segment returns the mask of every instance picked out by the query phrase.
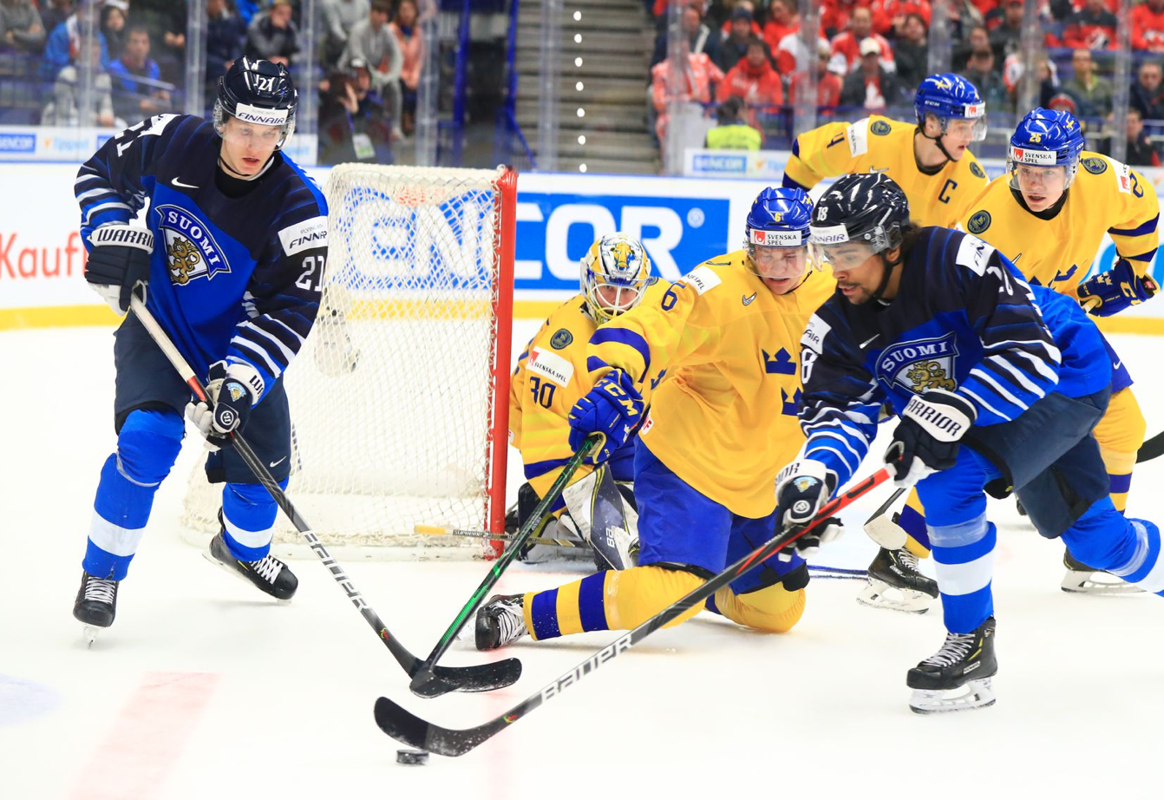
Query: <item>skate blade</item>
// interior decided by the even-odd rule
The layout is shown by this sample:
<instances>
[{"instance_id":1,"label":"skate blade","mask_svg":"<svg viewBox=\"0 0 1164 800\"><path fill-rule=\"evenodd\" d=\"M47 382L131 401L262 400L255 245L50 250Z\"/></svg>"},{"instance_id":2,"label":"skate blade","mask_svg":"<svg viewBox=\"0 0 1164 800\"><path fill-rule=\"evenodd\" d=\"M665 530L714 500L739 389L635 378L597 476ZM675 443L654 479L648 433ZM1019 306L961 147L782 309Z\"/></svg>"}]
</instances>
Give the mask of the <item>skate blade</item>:
<instances>
[{"instance_id":1,"label":"skate blade","mask_svg":"<svg viewBox=\"0 0 1164 800\"><path fill-rule=\"evenodd\" d=\"M85 640L87 648L91 649L93 645L104 628L92 625L84 625L82 633Z\"/></svg>"},{"instance_id":2,"label":"skate blade","mask_svg":"<svg viewBox=\"0 0 1164 800\"><path fill-rule=\"evenodd\" d=\"M241 581L248 586L260 592L272 600L277 605L290 605L293 598L278 598L260 589L245 576L232 566L224 563L217 559L207 551L202 552L203 558L214 566L218 567L233 577Z\"/></svg>"},{"instance_id":3,"label":"skate blade","mask_svg":"<svg viewBox=\"0 0 1164 800\"><path fill-rule=\"evenodd\" d=\"M925 614L934 602L933 598L923 592L895 587L879 580L870 578L855 600L859 603L874 608L916 614Z\"/></svg>"},{"instance_id":4,"label":"skate blade","mask_svg":"<svg viewBox=\"0 0 1164 800\"><path fill-rule=\"evenodd\" d=\"M1112 596L1144 593L1141 588L1123 581L1109 574L1101 572L1082 572L1069 570L1061 582L1061 588L1063 592Z\"/></svg>"},{"instance_id":5,"label":"skate blade","mask_svg":"<svg viewBox=\"0 0 1164 800\"><path fill-rule=\"evenodd\" d=\"M909 703L911 711L920 714L928 714L964 711L991 706L996 700L992 687L992 678L985 678L968 682L962 686L949 690L913 690Z\"/></svg>"}]
</instances>

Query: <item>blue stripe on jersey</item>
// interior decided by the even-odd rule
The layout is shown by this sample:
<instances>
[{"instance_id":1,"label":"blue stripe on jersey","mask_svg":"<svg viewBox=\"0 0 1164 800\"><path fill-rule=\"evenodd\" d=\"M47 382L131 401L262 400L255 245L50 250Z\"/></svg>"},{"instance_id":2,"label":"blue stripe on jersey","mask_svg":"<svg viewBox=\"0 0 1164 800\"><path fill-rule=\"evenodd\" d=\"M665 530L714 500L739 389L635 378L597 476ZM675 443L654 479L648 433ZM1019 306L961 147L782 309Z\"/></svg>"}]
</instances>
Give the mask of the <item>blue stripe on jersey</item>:
<instances>
[{"instance_id":1,"label":"blue stripe on jersey","mask_svg":"<svg viewBox=\"0 0 1164 800\"><path fill-rule=\"evenodd\" d=\"M1115 236L1136 236L1143 235L1156 230L1159 220L1159 214L1135 228L1129 229L1108 228L1108 234Z\"/></svg>"},{"instance_id":2,"label":"blue stripe on jersey","mask_svg":"<svg viewBox=\"0 0 1164 800\"><path fill-rule=\"evenodd\" d=\"M552 459L526 464L524 468L524 473L527 480L533 479L565 465L570 460L570 456L565 458Z\"/></svg>"},{"instance_id":3,"label":"blue stripe on jersey","mask_svg":"<svg viewBox=\"0 0 1164 800\"><path fill-rule=\"evenodd\" d=\"M609 365L603 360L595 356L588 356L586 365L588 372L594 372L600 369L608 369Z\"/></svg>"},{"instance_id":4,"label":"blue stripe on jersey","mask_svg":"<svg viewBox=\"0 0 1164 800\"><path fill-rule=\"evenodd\" d=\"M618 343L630 347L640 354L644 362L644 369L638 380L642 380L649 370L651 361L650 354L650 346L641 334L627 329L610 327L599 327L590 338L590 345L598 345L606 343Z\"/></svg>"},{"instance_id":5,"label":"blue stripe on jersey","mask_svg":"<svg viewBox=\"0 0 1164 800\"><path fill-rule=\"evenodd\" d=\"M1149 262L1154 258L1157 252L1158 248L1153 248L1153 249L1144 253L1127 257L1130 260Z\"/></svg>"}]
</instances>

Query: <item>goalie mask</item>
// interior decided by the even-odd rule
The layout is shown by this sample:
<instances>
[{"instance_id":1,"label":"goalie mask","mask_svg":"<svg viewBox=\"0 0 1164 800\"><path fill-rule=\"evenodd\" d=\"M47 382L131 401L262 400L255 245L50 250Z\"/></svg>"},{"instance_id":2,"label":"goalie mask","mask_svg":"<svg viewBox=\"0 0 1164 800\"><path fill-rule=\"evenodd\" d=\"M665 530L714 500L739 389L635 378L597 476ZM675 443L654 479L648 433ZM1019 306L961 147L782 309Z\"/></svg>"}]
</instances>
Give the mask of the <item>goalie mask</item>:
<instances>
[{"instance_id":1,"label":"goalie mask","mask_svg":"<svg viewBox=\"0 0 1164 800\"><path fill-rule=\"evenodd\" d=\"M651 262L642 245L638 240L621 233L615 233L603 237L593 244L581 261L581 282L588 309L596 322L600 325L633 308L640 302L651 273Z\"/></svg>"},{"instance_id":2,"label":"goalie mask","mask_svg":"<svg viewBox=\"0 0 1164 800\"><path fill-rule=\"evenodd\" d=\"M294 132L297 95L286 67L267 61L243 57L235 62L225 76L219 78L213 116L214 127L221 137L228 118L232 116L241 122L281 127L280 137L276 149L281 149Z\"/></svg>"}]
</instances>

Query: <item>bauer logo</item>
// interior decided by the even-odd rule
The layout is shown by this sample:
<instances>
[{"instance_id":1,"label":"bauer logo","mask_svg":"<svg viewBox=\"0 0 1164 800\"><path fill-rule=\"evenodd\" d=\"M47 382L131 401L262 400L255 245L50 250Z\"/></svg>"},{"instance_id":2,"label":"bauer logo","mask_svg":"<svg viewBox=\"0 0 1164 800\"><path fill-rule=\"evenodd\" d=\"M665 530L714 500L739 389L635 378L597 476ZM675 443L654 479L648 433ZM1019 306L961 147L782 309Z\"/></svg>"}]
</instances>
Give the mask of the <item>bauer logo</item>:
<instances>
[{"instance_id":1,"label":"bauer logo","mask_svg":"<svg viewBox=\"0 0 1164 800\"><path fill-rule=\"evenodd\" d=\"M36 151L37 138L35 134L22 134L6 133L0 135L0 153L26 153L30 154Z\"/></svg>"},{"instance_id":2,"label":"bauer logo","mask_svg":"<svg viewBox=\"0 0 1164 800\"><path fill-rule=\"evenodd\" d=\"M909 392L920 393L931 389L956 390L955 367L958 351L954 342L956 333L952 332L939 338L911 341L898 344L886 349L880 356L877 367L878 377L891 387L895 383Z\"/></svg>"},{"instance_id":3,"label":"bauer logo","mask_svg":"<svg viewBox=\"0 0 1164 800\"><path fill-rule=\"evenodd\" d=\"M205 277L209 280L219 273L229 273L230 269L222 249L215 241L208 227L187 209L173 205L160 205L153 210L160 216L159 226L165 242L167 268L173 285L184 286L194 279Z\"/></svg>"},{"instance_id":4,"label":"bauer logo","mask_svg":"<svg viewBox=\"0 0 1164 800\"><path fill-rule=\"evenodd\" d=\"M553 290L576 293L579 287L579 262L597 238L619 231L642 242L652 263L652 273L672 282L699 263L739 247L740 230L729 230L729 214L732 201L727 197L659 197L653 185L668 183L659 179L643 181L644 185L655 190L650 195L626 196L603 194L603 183L593 179L575 182L596 193L587 195L521 190L517 206L515 286L518 290Z\"/></svg>"},{"instance_id":5,"label":"bauer logo","mask_svg":"<svg viewBox=\"0 0 1164 800\"><path fill-rule=\"evenodd\" d=\"M328 246L328 226L326 217L318 216L290 226L280 231L279 236L285 252L287 256L292 256L305 250Z\"/></svg>"}]
</instances>

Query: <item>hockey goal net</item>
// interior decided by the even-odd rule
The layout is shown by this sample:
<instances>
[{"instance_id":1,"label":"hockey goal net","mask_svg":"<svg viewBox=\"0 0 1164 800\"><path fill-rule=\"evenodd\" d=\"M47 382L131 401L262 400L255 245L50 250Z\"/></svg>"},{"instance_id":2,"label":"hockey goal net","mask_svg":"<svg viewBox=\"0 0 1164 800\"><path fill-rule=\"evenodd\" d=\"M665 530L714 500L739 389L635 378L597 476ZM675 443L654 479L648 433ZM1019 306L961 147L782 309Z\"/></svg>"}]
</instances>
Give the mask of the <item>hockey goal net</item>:
<instances>
[{"instance_id":1,"label":"hockey goal net","mask_svg":"<svg viewBox=\"0 0 1164 800\"><path fill-rule=\"evenodd\" d=\"M285 377L292 419L292 471L286 494L329 548L370 558L435 558L476 556L487 552L486 540L431 534L436 529L503 530L504 514L516 187L516 174L507 170L434 169L347 164L333 168L325 188L329 209L329 254L322 287L322 303L313 329ZM193 471L184 505L183 527L201 542L217 531L222 486L208 484L201 462ZM280 511L275 538L276 553L303 556L300 537Z\"/></svg>"}]
</instances>

